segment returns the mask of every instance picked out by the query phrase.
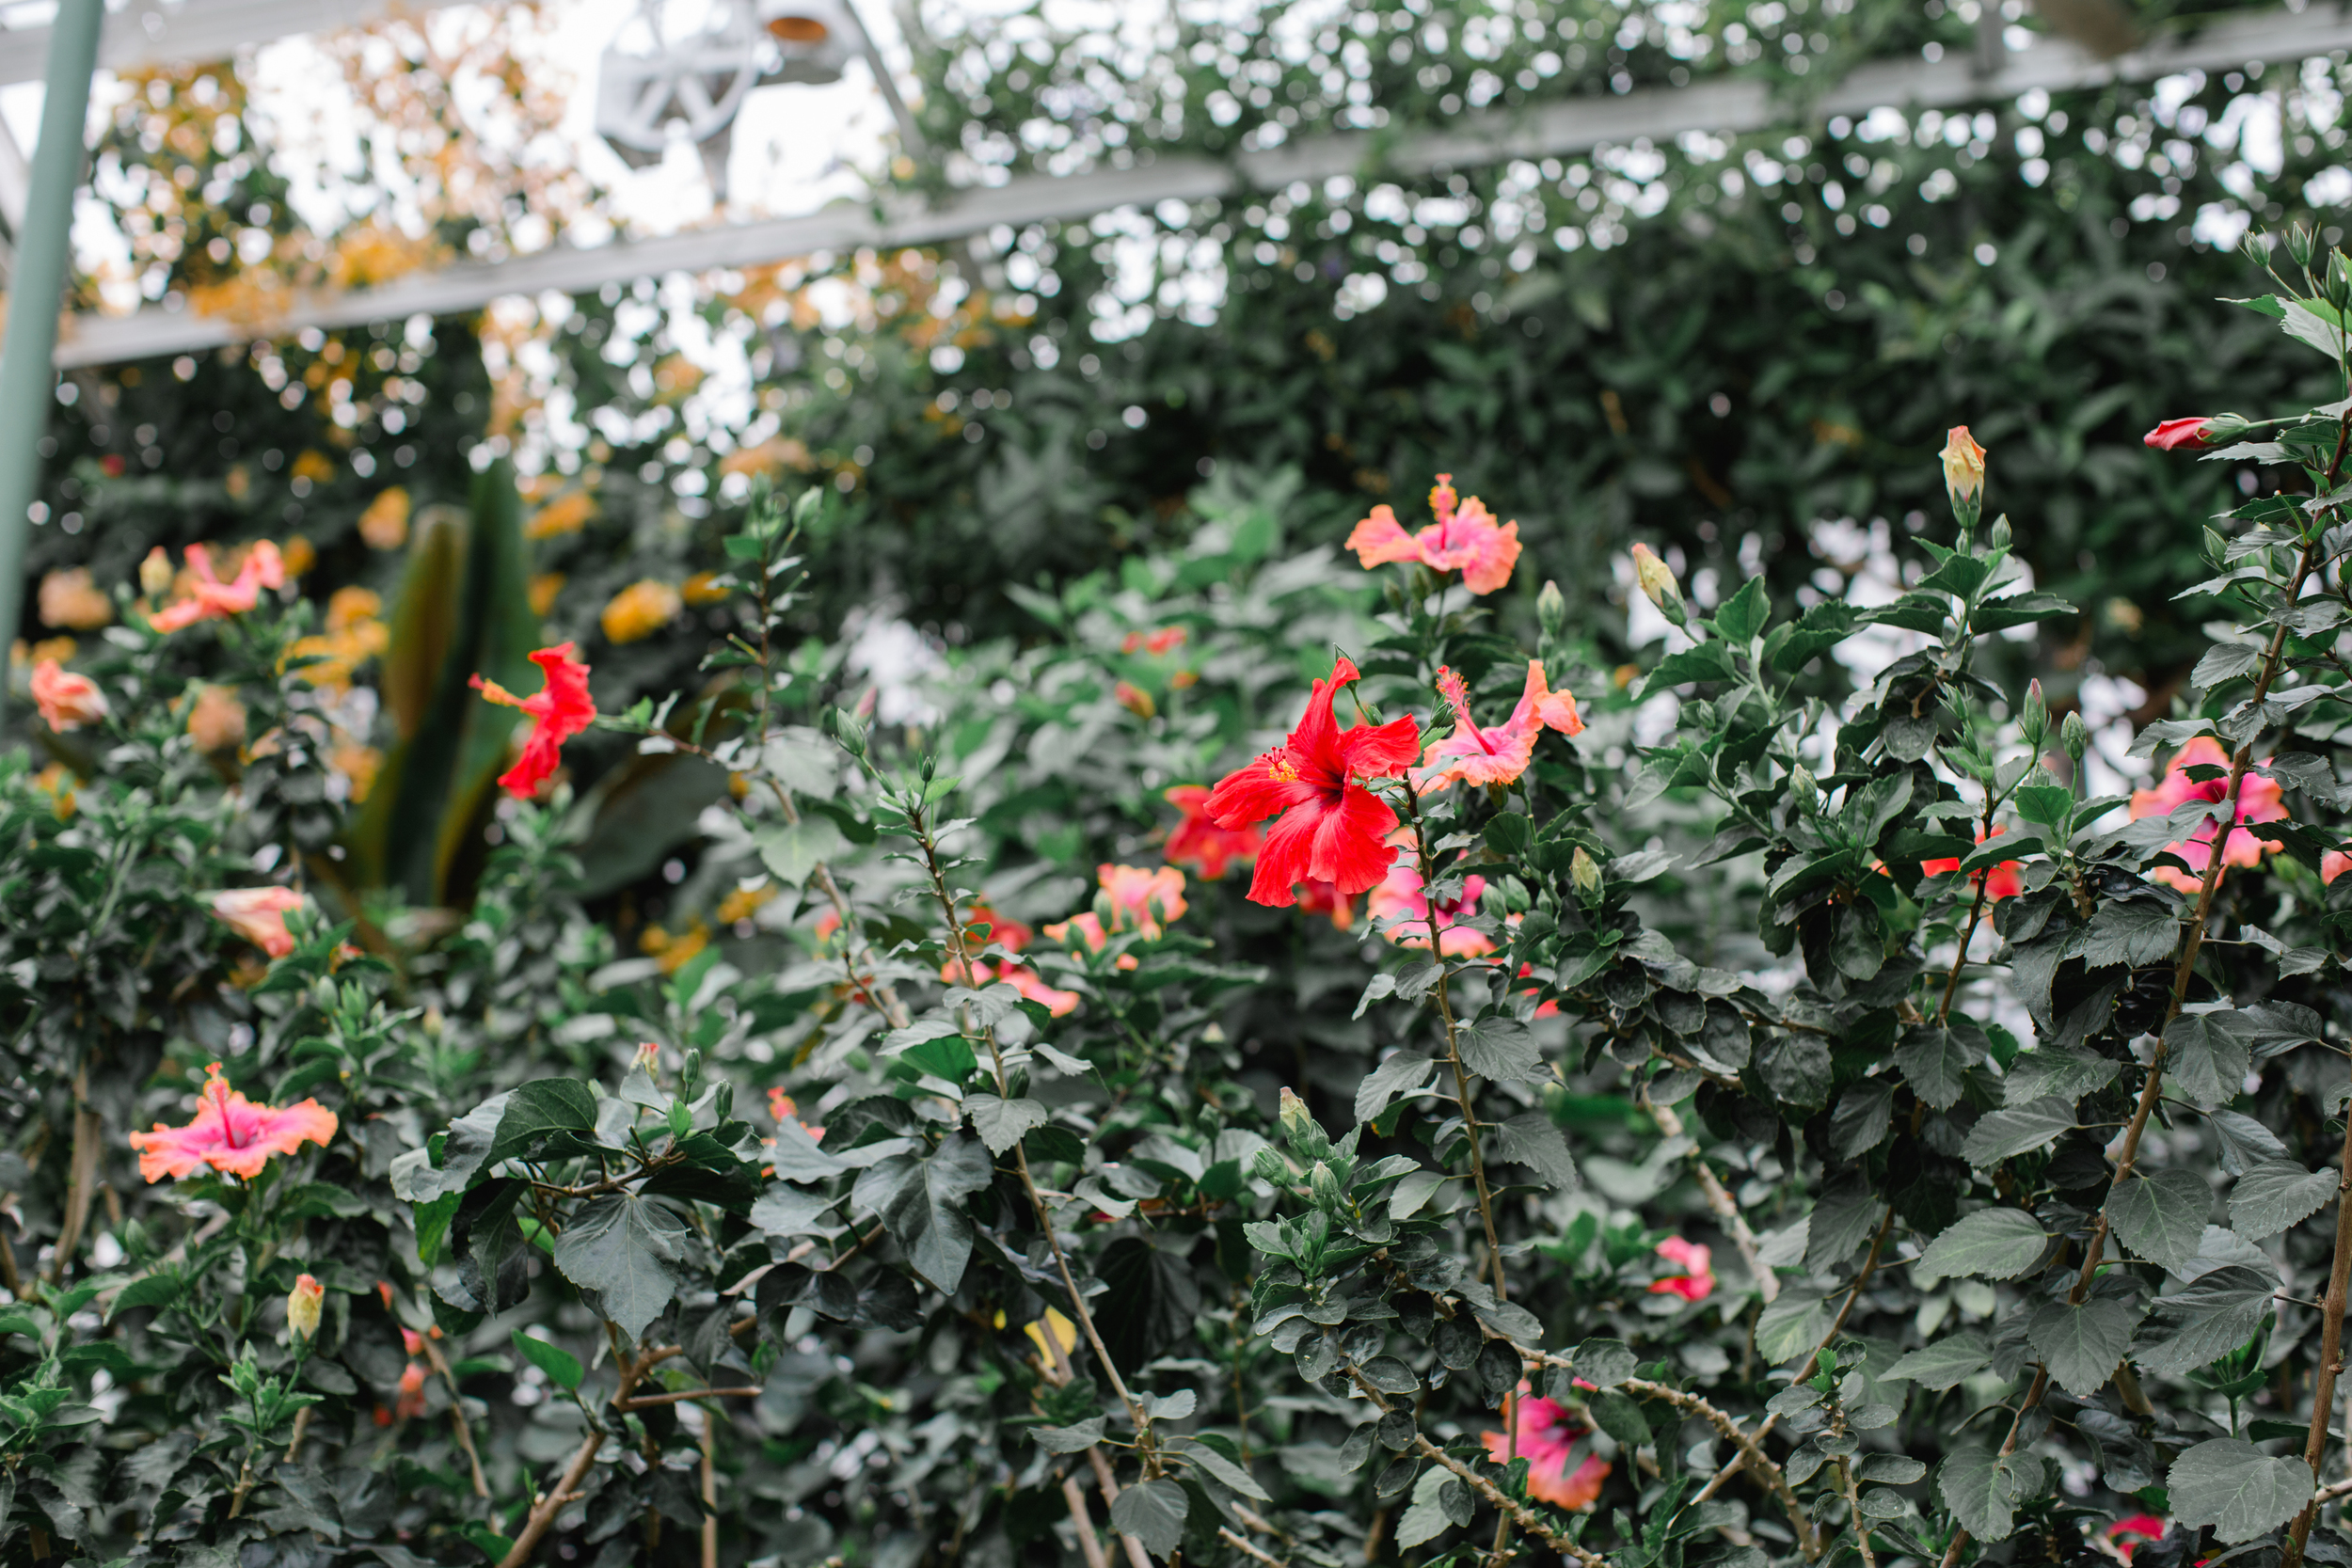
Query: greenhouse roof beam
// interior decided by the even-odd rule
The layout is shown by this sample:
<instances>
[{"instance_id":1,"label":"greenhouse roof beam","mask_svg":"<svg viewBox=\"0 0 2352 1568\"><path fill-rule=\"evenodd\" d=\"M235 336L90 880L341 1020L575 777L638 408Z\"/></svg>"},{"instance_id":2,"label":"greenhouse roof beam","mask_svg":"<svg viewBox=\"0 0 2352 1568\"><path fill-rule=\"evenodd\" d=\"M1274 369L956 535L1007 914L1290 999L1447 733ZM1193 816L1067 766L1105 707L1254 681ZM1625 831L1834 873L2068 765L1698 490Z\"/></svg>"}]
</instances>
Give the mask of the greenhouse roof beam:
<instances>
[{"instance_id":1,"label":"greenhouse roof beam","mask_svg":"<svg viewBox=\"0 0 2352 1568\"><path fill-rule=\"evenodd\" d=\"M1740 78L1460 116L1449 126L1391 140L1367 132L1323 135L1221 161L1185 156L1067 177L1022 176L998 186L961 190L936 201L835 206L808 216L747 222L584 248L561 244L524 257L454 263L367 290L303 293L267 320L149 307L123 316L70 317L56 359L67 368L209 350L257 338L476 309L501 296L585 292L612 281L758 265L818 252L939 244L1005 226L1081 219L1116 208L1150 208L1166 199L1191 201L1340 176L1406 173L1584 152L1599 145L1667 140L1690 131L1738 135L1792 122L1797 113L1762 81ZM2105 61L2066 41L2041 36L1988 71L1966 55L1858 68L1810 103L1810 118L1863 114L1881 106L1917 109L2001 101L2035 88L2058 90L2271 60L2296 60L2352 48L2352 8L2331 6L2245 15Z\"/></svg>"},{"instance_id":2,"label":"greenhouse roof beam","mask_svg":"<svg viewBox=\"0 0 2352 1568\"><path fill-rule=\"evenodd\" d=\"M107 15L100 46L99 66L118 71L180 62L228 59L242 50L295 35L339 31L393 16L415 17L438 8L450 0L185 0L180 4L161 4L154 0L135 0ZM0 31L0 87L42 80L52 29L41 26Z\"/></svg>"}]
</instances>

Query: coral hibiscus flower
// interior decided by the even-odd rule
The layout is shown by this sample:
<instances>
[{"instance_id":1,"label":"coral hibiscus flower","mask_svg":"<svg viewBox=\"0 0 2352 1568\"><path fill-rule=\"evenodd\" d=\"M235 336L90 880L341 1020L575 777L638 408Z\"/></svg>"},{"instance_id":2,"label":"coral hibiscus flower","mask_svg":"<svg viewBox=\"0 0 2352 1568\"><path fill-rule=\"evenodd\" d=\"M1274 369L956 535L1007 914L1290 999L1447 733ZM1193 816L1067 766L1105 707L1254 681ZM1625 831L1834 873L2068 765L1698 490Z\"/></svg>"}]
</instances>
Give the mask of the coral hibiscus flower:
<instances>
[{"instance_id":1,"label":"coral hibiscus flower","mask_svg":"<svg viewBox=\"0 0 2352 1568\"><path fill-rule=\"evenodd\" d=\"M2198 782L2187 777L2187 768L2202 766L2229 769L2232 760L2216 737L2201 735L2189 740L2172 758L2163 778L2153 789L2134 791L2130 807L2131 819L2165 815L2194 800L2220 803L2229 785L2226 777ZM2160 865L2150 873L2154 879L2185 893L2198 893L2210 862L2219 823L2209 817L2185 841L2167 845L2165 849L2186 863L2188 872ZM2281 786L2273 779L2249 771L2241 782L2234 819L2236 823L2265 823L2285 818ZM2256 866L2264 853L2278 847L2233 825L2221 851L2224 865Z\"/></svg>"},{"instance_id":2,"label":"coral hibiscus flower","mask_svg":"<svg viewBox=\"0 0 2352 1568\"><path fill-rule=\"evenodd\" d=\"M511 796L528 800L552 775L560 762L562 743L588 728L596 712L588 686L590 667L573 657L574 643L567 642L530 653L530 659L540 666L546 681L541 691L527 699L518 699L499 685L476 673L470 683L491 703L516 708L532 717L535 721L516 763L498 780Z\"/></svg>"},{"instance_id":3,"label":"coral hibiscus flower","mask_svg":"<svg viewBox=\"0 0 2352 1568\"><path fill-rule=\"evenodd\" d=\"M185 557L190 594L151 616L150 625L158 632L172 633L200 621L250 611L257 604L261 588L280 589L285 581L284 561L276 544L263 539L251 546L235 578L224 584L216 575L206 546L189 545Z\"/></svg>"},{"instance_id":4,"label":"coral hibiscus flower","mask_svg":"<svg viewBox=\"0 0 2352 1568\"><path fill-rule=\"evenodd\" d=\"M1425 791L1441 790L1457 780L1475 785L1509 784L1518 780L1529 764L1536 739L1546 726L1571 737L1584 729L1572 693L1549 690L1541 660L1529 660L1522 695L1504 724L1482 729L1471 718L1465 681L1449 668L1440 668L1437 685L1455 714L1455 728L1447 738L1432 743L1415 778L1416 788Z\"/></svg>"},{"instance_id":5,"label":"coral hibiscus flower","mask_svg":"<svg viewBox=\"0 0 2352 1568\"><path fill-rule=\"evenodd\" d=\"M1565 1407L1547 1398L1529 1397L1528 1385L1521 1383L1518 1393L1505 1400L1505 1418L1512 1420L1517 1432L1516 1455L1529 1462L1528 1496L1567 1511L1580 1511L1593 1506L1612 1468L1608 1463L1589 1453L1572 1471L1567 1463L1578 1441L1589 1434L1591 1429ZM1515 1453L1510 1436L1503 1432L1486 1431L1480 1435L1491 1459L1498 1465L1507 1464Z\"/></svg>"},{"instance_id":6,"label":"coral hibiscus flower","mask_svg":"<svg viewBox=\"0 0 2352 1568\"><path fill-rule=\"evenodd\" d=\"M30 680L30 692L42 720L58 733L67 733L109 715L110 707L100 687L87 675L65 671L56 658L44 658L36 665Z\"/></svg>"},{"instance_id":7,"label":"coral hibiscus flower","mask_svg":"<svg viewBox=\"0 0 2352 1568\"><path fill-rule=\"evenodd\" d=\"M1521 550L1516 521L1498 527L1492 515L1476 497L1458 502L1449 474L1439 474L1429 498L1437 521L1415 533L1406 533L1391 507L1383 503L1357 524L1346 543L1366 569L1389 562L1417 562L1439 573L1462 571L1464 584L1475 594L1491 594L1507 583Z\"/></svg>"},{"instance_id":8,"label":"coral hibiscus flower","mask_svg":"<svg viewBox=\"0 0 2352 1568\"><path fill-rule=\"evenodd\" d=\"M291 888L276 886L224 890L212 895L209 902L214 914L275 959L293 953L296 942L283 922L287 911L301 907L304 895Z\"/></svg>"},{"instance_id":9,"label":"coral hibiscus flower","mask_svg":"<svg viewBox=\"0 0 2352 1568\"><path fill-rule=\"evenodd\" d=\"M1994 902L2017 895L2023 892L2021 863L2006 860L1991 869L1989 874L1980 870L1970 877L1971 883L1983 882L1988 900ZM1931 877L1957 872L1962 864L1959 858L1941 858L1921 863L1922 875ZM2006 831L2005 825L1995 825L1988 835L1980 832L1977 839L1979 846L1986 843L1989 837L2002 836Z\"/></svg>"},{"instance_id":10,"label":"coral hibiscus flower","mask_svg":"<svg viewBox=\"0 0 2352 1568\"><path fill-rule=\"evenodd\" d=\"M211 1064L198 1114L186 1128L168 1128L158 1121L152 1132L131 1132L128 1142L139 1154L140 1175L151 1183L167 1176L183 1180L204 1165L247 1180L259 1174L272 1155L292 1155L304 1141L326 1145L337 1132L338 1118L311 1098L283 1109L255 1104L228 1085L217 1062Z\"/></svg>"},{"instance_id":11,"label":"coral hibiscus flower","mask_svg":"<svg viewBox=\"0 0 2352 1568\"><path fill-rule=\"evenodd\" d=\"M1207 806L1211 791L1206 786L1191 784L1169 787L1163 798L1183 815L1168 835L1163 854L1170 863L1190 868L1210 881L1222 879L1230 865L1252 863L1264 842L1263 830L1255 823L1237 830L1220 827L1209 816Z\"/></svg>"},{"instance_id":12,"label":"coral hibiscus flower","mask_svg":"<svg viewBox=\"0 0 2352 1568\"><path fill-rule=\"evenodd\" d=\"M1305 715L1287 741L1220 781L1210 797L1209 813L1221 827L1241 828L1279 813L1256 864L1249 900L1277 908L1295 904L1294 884L1311 879L1333 882L1343 898L1364 892L1382 881L1397 852L1387 841L1398 823L1392 810L1357 779L1402 775L1421 751L1419 725L1410 715L1383 725L1338 730L1331 708L1340 688L1360 677L1353 663L1341 657L1328 680L1316 680Z\"/></svg>"}]
</instances>

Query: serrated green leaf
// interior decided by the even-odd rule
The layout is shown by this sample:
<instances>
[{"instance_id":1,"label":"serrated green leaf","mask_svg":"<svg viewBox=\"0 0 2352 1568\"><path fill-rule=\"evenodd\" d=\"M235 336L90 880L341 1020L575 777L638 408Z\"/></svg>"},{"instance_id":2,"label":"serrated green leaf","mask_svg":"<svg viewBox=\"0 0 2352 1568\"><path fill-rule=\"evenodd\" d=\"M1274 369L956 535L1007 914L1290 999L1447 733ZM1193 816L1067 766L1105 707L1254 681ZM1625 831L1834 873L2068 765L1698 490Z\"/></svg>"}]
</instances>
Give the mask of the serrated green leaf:
<instances>
[{"instance_id":1,"label":"serrated green leaf","mask_svg":"<svg viewBox=\"0 0 2352 1568\"><path fill-rule=\"evenodd\" d=\"M2272 1314L2276 1280L2249 1267L2228 1266L2213 1270L2181 1291L2158 1299L2137 1332L2132 1357L2147 1372L2176 1376L2205 1367L2245 1344Z\"/></svg>"},{"instance_id":2,"label":"serrated green leaf","mask_svg":"<svg viewBox=\"0 0 2352 1568\"><path fill-rule=\"evenodd\" d=\"M1980 1118L1963 1144L1963 1156L1972 1165L1984 1170L2017 1153L2048 1148L2064 1132L2073 1129L2077 1121L2073 1104L2065 1100L2051 1098L1996 1111Z\"/></svg>"},{"instance_id":3,"label":"serrated green leaf","mask_svg":"<svg viewBox=\"0 0 2352 1568\"><path fill-rule=\"evenodd\" d=\"M2062 1388L2078 1398L2089 1399L2103 1387L2125 1355L2140 1313L2119 1300L2096 1297L2074 1305L2062 1300L2047 1302L2035 1310L2027 1324L2028 1338L2051 1375Z\"/></svg>"},{"instance_id":4,"label":"serrated green leaf","mask_svg":"<svg viewBox=\"0 0 2352 1568\"><path fill-rule=\"evenodd\" d=\"M2310 1497L2314 1486L2312 1469L2299 1456L2269 1458L2242 1437L2207 1439L2187 1449L2174 1461L2166 1477L2174 1519L2190 1529L2211 1525L2218 1540L2230 1544L2251 1540L2291 1520Z\"/></svg>"},{"instance_id":5,"label":"serrated green leaf","mask_svg":"<svg viewBox=\"0 0 2352 1568\"><path fill-rule=\"evenodd\" d=\"M1927 1388L1939 1391L1948 1389L1984 1368L1991 1360L1991 1347L1981 1332L1966 1328L1901 1356L1881 1376L1881 1381L1908 1380Z\"/></svg>"},{"instance_id":6,"label":"serrated green leaf","mask_svg":"<svg viewBox=\"0 0 2352 1568\"><path fill-rule=\"evenodd\" d=\"M1111 1505L1110 1518L1113 1528L1122 1534L1132 1536L1156 1556L1165 1558L1172 1555L1183 1541L1184 1522L1189 1511L1189 1499L1181 1483L1162 1478L1137 1481L1124 1488Z\"/></svg>"},{"instance_id":7,"label":"serrated green leaf","mask_svg":"<svg viewBox=\"0 0 2352 1568\"><path fill-rule=\"evenodd\" d=\"M1967 1275L1998 1280L2018 1277L2040 1260L2049 1240L2040 1222L2021 1210L2004 1207L1984 1209L1964 1216L1934 1239L1925 1251L1915 1273L1937 1278Z\"/></svg>"},{"instance_id":8,"label":"serrated green leaf","mask_svg":"<svg viewBox=\"0 0 2352 1568\"><path fill-rule=\"evenodd\" d=\"M560 1386L567 1390L577 1390L584 1376L584 1369L578 1359L558 1346L527 1334L518 1328L512 1331L512 1340L517 1353Z\"/></svg>"},{"instance_id":9,"label":"serrated green leaf","mask_svg":"<svg viewBox=\"0 0 2352 1568\"><path fill-rule=\"evenodd\" d=\"M596 1198L578 1212L555 1241L552 1259L558 1271L580 1289L596 1292L603 1313L633 1341L669 1304L676 1290L677 1267L685 1259L689 1230L685 1223L663 1200L627 1194Z\"/></svg>"},{"instance_id":10,"label":"serrated green leaf","mask_svg":"<svg viewBox=\"0 0 2352 1568\"><path fill-rule=\"evenodd\" d=\"M2136 1255L2173 1271L2196 1256L2213 1201L2213 1192L2203 1178L2185 1170L2170 1169L2137 1174L2111 1190L2106 1206L2109 1223L2119 1240Z\"/></svg>"},{"instance_id":11,"label":"serrated green leaf","mask_svg":"<svg viewBox=\"0 0 2352 1568\"><path fill-rule=\"evenodd\" d=\"M963 1105L974 1128L993 1155L1003 1156L1031 1130L1044 1126L1050 1118L1046 1106L1032 1099L1024 1098L1008 1101L991 1093L976 1093L966 1096Z\"/></svg>"},{"instance_id":12,"label":"serrated green leaf","mask_svg":"<svg viewBox=\"0 0 2352 1568\"><path fill-rule=\"evenodd\" d=\"M2341 1177L2334 1170L2310 1170L2297 1164L2281 1160L2268 1162L2247 1168L2231 1192L2230 1204L2233 1228L2249 1242L2260 1241L2291 1227L2323 1208L2337 1193Z\"/></svg>"},{"instance_id":13,"label":"serrated green leaf","mask_svg":"<svg viewBox=\"0 0 2352 1568\"><path fill-rule=\"evenodd\" d=\"M1961 1016L1944 1024L1921 1024L1911 1029L1895 1053L1896 1066L1920 1099L1938 1110L1947 1110L1958 1102L1963 1090L1964 1073L1983 1061L1990 1046L1986 1037L1975 1022Z\"/></svg>"},{"instance_id":14,"label":"serrated green leaf","mask_svg":"<svg viewBox=\"0 0 2352 1568\"><path fill-rule=\"evenodd\" d=\"M1515 1020L1499 1016L1478 1020L1459 1035L1459 1048L1464 1066L1479 1076L1499 1081L1546 1077L1540 1048L1529 1029Z\"/></svg>"}]
</instances>

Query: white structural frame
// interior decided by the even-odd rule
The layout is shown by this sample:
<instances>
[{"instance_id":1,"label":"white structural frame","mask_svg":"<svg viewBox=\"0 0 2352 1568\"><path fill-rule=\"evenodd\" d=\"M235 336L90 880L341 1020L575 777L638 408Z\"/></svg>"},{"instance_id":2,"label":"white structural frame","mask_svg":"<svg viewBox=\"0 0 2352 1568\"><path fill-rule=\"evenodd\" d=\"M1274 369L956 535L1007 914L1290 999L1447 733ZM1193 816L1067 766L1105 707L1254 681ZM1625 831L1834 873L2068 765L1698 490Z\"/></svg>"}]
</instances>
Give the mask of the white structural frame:
<instances>
[{"instance_id":1,"label":"white structural frame","mask_svg":"<svg viewBox=\"0 0 2352 1568\"><path fill-rule=\"evenodd\" d=\"M756 266L815 253L941 244L1003 226L1079 219L1115 209L1199 200L1339 176L1416 172L1583 152L1601 145L1667 140L1691 130L1728 135L1889 106L1913 110L2010 99L2036 87L2052 91L2352 51L2352 3L2240 15L2108 60L2048 34L1988 61L1967 55L1863 66L1798 107L1782 101L1767 80L1741 77L1458 116L1448 127L1395 136L1361 132L1317 135L1224 159L1137 156L1133 166L1062 177L1023 176L929 201L912 198L837 204L807 216L753 221L584 248L560 243L530 255L421 271L372 289L299 293L280 314L260 322L151 306L124 315L80 314L65 319L55 358L61 369L203 351L298 331L475 310L502 296L586 292L614 280ZM220 9L246 20L186 24L171 44L199 37L208 51L262 37L261 11L275 17L268 37L303 28L315 14L343 25L386 9L372 0L191 0L187 11Z\"/></svg>"}]
</instances>

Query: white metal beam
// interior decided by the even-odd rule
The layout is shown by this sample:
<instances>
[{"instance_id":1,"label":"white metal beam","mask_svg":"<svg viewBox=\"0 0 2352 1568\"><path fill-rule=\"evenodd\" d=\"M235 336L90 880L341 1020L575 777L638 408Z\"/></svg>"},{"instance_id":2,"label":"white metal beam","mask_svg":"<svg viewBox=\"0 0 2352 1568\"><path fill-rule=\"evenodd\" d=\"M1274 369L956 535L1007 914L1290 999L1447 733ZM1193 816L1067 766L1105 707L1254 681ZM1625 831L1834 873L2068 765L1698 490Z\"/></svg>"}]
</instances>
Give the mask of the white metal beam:
<instances>
[{"instance_id":1,"label":"white metal beam","mask_svg":"<svg viewBox=\"0 0 2352 1568\"><path fill-rule=\"evenodd\" d=\"M414 16L436 10L451 0L135 0L107 16L100 46L99 65L114 71L176 62L229 59L240 51L293 35L339 31L392 16ZM49 27L0 30L0 87L42 79L49 47Z\"/></svg>"},{"instance_id":2,"label":"white metal beam","mask_svg":"<svg viewBox=\"0 0 2352 1568\"><path fill-rule=\"evenodd\" d=\"M148 307L124 316L69 317L56 355L61 368L201 351L257 338L479 309L501 295L588 291L609 281L760 264L821 251L941 243L1002 225L1076 219L1119 207L1147 208L1165 199L1193 200L1340 175L1406 172L1569 154L1645 137L1661 142L1689 130L1736 135L1795 120L1766 81L1740 78L1550 103L1532 110L1466 113L1445 128L1391 140L1370 133L1308 136L1225 162L1185 156L1064 178L1021 176L1001 186L962 191L940 201L862 208L845 202L810 216L746 223L584 248L561 244L532 255L493 262L461 262L363 291L307 293L267 323ZM1862 114L1882 105L1919 109L2002 100L2036 87L2054 90L2267 61L2288 62L2352 48L2352 4L2249 14L2106 61L2045 35L1982 73L1967 58L1876 64L1853 71L1812 103L1811 117Z\"/></svg>"}]
</instances>

